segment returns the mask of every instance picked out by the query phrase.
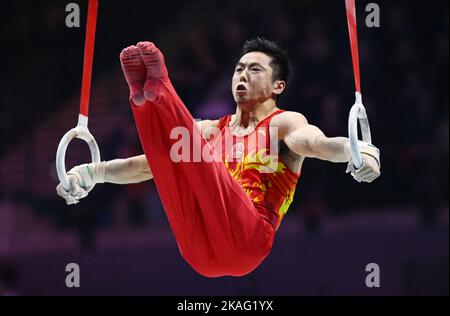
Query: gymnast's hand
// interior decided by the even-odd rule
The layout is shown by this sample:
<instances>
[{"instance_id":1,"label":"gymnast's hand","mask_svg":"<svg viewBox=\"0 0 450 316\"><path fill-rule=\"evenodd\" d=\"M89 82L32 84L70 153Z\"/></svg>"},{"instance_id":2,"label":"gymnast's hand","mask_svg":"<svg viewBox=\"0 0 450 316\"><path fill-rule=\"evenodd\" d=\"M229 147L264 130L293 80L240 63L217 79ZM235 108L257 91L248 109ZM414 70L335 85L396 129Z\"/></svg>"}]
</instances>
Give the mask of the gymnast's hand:
<instances>
[{"instance_id":1,"label":"gymnast's hand","mask_svg":"<svg viewBox=\"0 0 450 316\"><path fill-rule=\"evenodd\" d=\"M76 204L80 201L79 200L87 196L92 189L96 183L104 183L104 162L102 163L98 163L84 164L73 168L67 173L69 185L69 191L65 190L65 189L61 183L56 187L57 194L66 200L67 205Z\"/></svg>"},{"instance_id":2,"label":"gymnast's hand","mask_svg":"<svg viewBox=\"0 0 450 316\"><path fill-rule=\"evenodd\" d=\"M67 205L77 204L79 201L79 199L86 197L88 194L88 192L82 188L80 186L76 177L72 175L68 175L69 187L69 191L66 191L61 183L57 185L56 191L57 189L57 194L66 200Z\"/></svg>"},{"instance_id":3,"label":"gymnast's hand","mask_svg":"<svg viewBox=\"0 0 450 316\"><path fill-rule=\"evenodd\" d=\"M379 149L371 144L365 142L359 141L359 147L361 155L361 159L363 163L361 167L356 170L352 160L349 161L346 172L351 173L355 180L359 182L368 182L370 183L380 176L381 172L380 171L381 166L380 159L380 153Z\"/></svg>"}]
</instances>

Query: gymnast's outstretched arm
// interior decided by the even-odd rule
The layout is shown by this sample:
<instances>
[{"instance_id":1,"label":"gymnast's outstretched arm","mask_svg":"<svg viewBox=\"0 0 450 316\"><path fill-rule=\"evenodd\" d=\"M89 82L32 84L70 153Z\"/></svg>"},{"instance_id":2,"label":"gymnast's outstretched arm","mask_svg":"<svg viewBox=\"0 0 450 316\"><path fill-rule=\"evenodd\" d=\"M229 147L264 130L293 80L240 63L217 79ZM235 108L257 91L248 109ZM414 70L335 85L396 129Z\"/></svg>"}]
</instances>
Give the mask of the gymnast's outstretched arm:
<instances>
[{"instance_id":1,"label":"gymnast's outstretched arm","mask_svg":"<svg viewBox=\"0 0 450 316\"><path fill-rule=\"evenodd\" d=\"M274 125L278 127L280 131L279 135L284 141L291 151L304 157L315 158L336 163L348 163L347 172L352 164L350 146L348 138L342 137L336 137L330 138L325 136L323 132L317 127L308 123L304 116L299 113L293 112L286 112L277 116L273 121ZM359 146L361 153L363 162L363 166L356 171L356 179L361 182L371 182L380 176L380 153L378 149L371 144L360 142Z\"/></svg>"},{"instance_id":2,"label":"gymnast's outstretched arm","mask_svg":"<svg viewBox=\"0 0 450 316\"><path fill-rule=\"evenodd\" d=\"M66 200L67 204L74 204L78 203L79 199L86 197L95 184L101 183L128 184L144 182L153 178L153 174L150 168L145 155L140 155L123 159L117 159L95 163L85 164L74 167L67 173L69 184L69 191L66 191L61 183L56 187L57 194ZM208 135L212 134L219 121L217 120L206 120L197 122L197 123L206 139L208 139Z\"/></svg>"},{"instance_id":3,"label":"gymnast's outstretched arm","mask_svg":"<svg viewBox=\"0 0 450 316\"><path fill-rule=\"evenodd\" d=\"M137 156L124 159L116 159L105 162L104 182L118 184L125 184L138 183L152 179L153 177L152 173L146 159L145 155L141 155Z\"/></svg>"},{"instance_id":4,"label":"gymnast's outstretched arm","mask_svg":"<svg viewBox=\"0 0 450 316\"><path fill-rule=\"evenodd\" d=\"M152 179L153 175L150 169L145 154L124 159L116 159L108 161L103 161L99 163L93 163L80 165L73 168L67 173L69 184L69 191L66 191L61 183L57 186L56 190L58 195L65 199L67 204L74 204L78 203L80 199L86 197L95 184L100 183L128 184L141 182Z\"/></svg>"}]
</instances>

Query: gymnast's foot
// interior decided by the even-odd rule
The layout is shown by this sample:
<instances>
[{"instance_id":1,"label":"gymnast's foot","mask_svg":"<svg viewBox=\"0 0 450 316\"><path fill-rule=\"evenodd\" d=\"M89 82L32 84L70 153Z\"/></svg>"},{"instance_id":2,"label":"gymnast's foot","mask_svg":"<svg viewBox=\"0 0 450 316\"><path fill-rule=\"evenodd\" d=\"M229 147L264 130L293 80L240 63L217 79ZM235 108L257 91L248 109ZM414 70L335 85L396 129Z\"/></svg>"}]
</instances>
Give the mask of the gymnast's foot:
<instances>
[{"instance_id":1,"label":"gymnast's foot","mask_svg":"<svg viewBox=\"0 0 450 316\"><path fill-rule=\"evenodd\" d=\"M123 49L120 55L121 66L130 90L130 97L134 103L138 106L142 106L146 101L143 94L143 87L146 77L146 71L144 63L141 56L139 48L133 45Z\"/></svg>"},{"instance_id":2,"label":"gymnast's foot","mask_svg":"<svg viewBox=\"0 0 450 316\"><path fill-rule=\"evenodd\" d=\"M150 101L155 101L156 98L155 93L152 92L151 83L151 79L168 79L168 74L166 66L165 67L164 57L160 50L151 42L140 42L136 45L139 48L142 59L145 65L146 71L146 78L143 90L145 98Z\"/></svg>"}]
</instances>

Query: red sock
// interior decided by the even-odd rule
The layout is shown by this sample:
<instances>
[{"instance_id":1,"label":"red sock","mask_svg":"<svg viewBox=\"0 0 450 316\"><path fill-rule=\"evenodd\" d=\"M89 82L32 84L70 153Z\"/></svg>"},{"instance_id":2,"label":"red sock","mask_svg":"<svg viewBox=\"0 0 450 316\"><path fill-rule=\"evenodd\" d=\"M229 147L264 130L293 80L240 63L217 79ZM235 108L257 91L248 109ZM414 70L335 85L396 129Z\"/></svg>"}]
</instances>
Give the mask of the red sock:
<instances>
[{"instance_id":1,"label":"red sock","mask_svg":"<svg viewBox=\"0 0 450 316\"><path fill-rule=\"evenodd\" d=\"M146 101L144 97L142 92L143 86L146 76L146 70L139 49L135 46L131 46L126 48L121 52L120 56L121 66L127 82L130 89L130 97L135 104L139 106L143 105Z\"/></svg>"},{"instance_id":2,"label":"red sock","mask_svg":"<svg viewBox=\"0 0 450 316\"><path fill-rule=\"evenodd\" d=\"M145 98L150 101L155 101L155 94L151 92L151 88L150 79L168 79L168 74L166 66L165 67L164 57L160 50L151 42L140 42L136 45L139 48L142 59L145 65L146 71L146 81L143 88Z\"/></svg>"}]
</instances>

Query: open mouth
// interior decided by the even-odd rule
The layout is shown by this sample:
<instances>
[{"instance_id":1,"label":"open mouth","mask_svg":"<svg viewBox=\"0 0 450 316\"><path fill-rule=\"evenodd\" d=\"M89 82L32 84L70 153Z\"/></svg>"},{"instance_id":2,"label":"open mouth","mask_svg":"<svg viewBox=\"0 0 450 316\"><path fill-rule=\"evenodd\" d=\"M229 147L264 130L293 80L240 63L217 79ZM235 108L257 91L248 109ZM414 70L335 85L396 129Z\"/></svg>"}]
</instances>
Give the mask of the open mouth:
<instances>
[{"instance_id":1,"label":"open mouth","mask_svg":"<svg viewBox=\"0 0 450 316\"><path fill-rule=\"evenodd\" d=\"M247 90L245 86L246 85L240 84L236 87L236 91L239 92L245 92Z\"/></svg>"}]
</instances>

